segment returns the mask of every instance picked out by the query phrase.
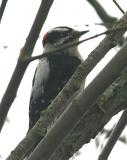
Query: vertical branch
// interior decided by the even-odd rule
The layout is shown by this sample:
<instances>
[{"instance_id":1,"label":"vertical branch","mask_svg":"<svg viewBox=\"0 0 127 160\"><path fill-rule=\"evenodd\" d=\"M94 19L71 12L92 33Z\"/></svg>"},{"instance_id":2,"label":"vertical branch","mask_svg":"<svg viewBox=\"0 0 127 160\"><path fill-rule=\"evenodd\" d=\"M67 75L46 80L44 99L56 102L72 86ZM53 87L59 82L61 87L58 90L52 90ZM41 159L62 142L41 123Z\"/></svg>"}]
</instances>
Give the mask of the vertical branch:
<instances>
[{"instance_id":1,"label":"vertical branch","mask_svg":"<svg viewBox=\"0 0 127 160\"><path fill-rule=\"evenodd\" d=\"M127 110L125 110L122 115L113 131L112 131L111 135L108 140L99 157L98 160L107 160L111 152L119 137L123 131L127 123Z\"/></svg>"},{"instance_id":2,"label":"vertical branch","mask_svg":"<svg viewBox=\"0 0 127 160\"><path fill-rule=\"evenodd\" d=\"M14 100L16 96L17 91L23 76L27 67L29 63L23 59L26 57L32 56L31 55L37 40L38 36L45 21L51 6L53 2L53 0L42 0L40 7L37 14L34 22L31 29L25 44L20 53L20 55L15 69L11 79L5 92L1 101L0 108L0 130L2 129L4 122L5 119L12 103Z\"/></svg>"},{"instance_id":3,"label":"vertical branch","mask_svg":"<svg viewBox=\"0 0 127 160\"><path fill-rule=\"evenodd\" d=\"M6 5L8 0L2 0L2 2L0 8L0 24L2 19L2 18Z\"/></svg>"}]
</instances>

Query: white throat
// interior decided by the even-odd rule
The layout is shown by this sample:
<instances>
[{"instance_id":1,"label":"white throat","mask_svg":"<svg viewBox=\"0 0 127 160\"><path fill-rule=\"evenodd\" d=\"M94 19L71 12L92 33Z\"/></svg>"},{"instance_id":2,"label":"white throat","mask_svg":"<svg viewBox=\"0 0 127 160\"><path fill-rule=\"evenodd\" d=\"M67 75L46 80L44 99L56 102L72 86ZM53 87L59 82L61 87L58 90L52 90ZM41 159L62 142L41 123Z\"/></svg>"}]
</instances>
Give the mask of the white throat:
<instances>
[{"instance_id":1,"label":"white throat","mask_svg":"<svg viewBox=\"0 0 127 160\"><path fill-rule=\"evenodd\" d=\"M55 55L58 54L60 55L61 54L72 56L78 57L79 59L83 60L83 59L80 54L78 50L78 47L77 46L73 46L73 47L68 48L61 51L59 51L56 53L55 54ZM54 49L58 48L53 46L55 45L47 44L46 44L43 51L45 53L53 50ZM54 54L54 53L53 52L53 54Z\"/></svg>"}]
</instances>

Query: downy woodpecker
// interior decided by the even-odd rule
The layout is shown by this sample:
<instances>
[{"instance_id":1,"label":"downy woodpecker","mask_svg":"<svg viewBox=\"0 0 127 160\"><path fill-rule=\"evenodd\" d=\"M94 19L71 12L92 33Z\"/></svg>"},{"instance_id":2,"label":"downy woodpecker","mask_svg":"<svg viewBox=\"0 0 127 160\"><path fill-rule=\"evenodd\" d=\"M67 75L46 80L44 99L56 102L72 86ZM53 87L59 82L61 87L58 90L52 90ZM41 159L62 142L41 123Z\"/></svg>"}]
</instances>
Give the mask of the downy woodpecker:
<instances>
[{"instance_id":1,"label":"downy woodpecker","mask_svg":"<svg viewBox=\"0 0 127 160\"><path fill-rule=\"evenodd\" d=\"M33 127L39 118L40 116L40 112L45 109L50 105L54 98L55 98L65 85L74 72L77 66L81 63L82 59L78 51L77 46L73 46L73 47L64 49L55 53L48 55L40 60L36 70L35 73L33 81L32 89L29 107L29 130ZM78 42L81 35L82 35L89 31L78 31L68 27L56 27L45 34L43 40L43 44L44 52L45 52L51 49L55 49L70 42Z\"/></svg>"}]
</instances>

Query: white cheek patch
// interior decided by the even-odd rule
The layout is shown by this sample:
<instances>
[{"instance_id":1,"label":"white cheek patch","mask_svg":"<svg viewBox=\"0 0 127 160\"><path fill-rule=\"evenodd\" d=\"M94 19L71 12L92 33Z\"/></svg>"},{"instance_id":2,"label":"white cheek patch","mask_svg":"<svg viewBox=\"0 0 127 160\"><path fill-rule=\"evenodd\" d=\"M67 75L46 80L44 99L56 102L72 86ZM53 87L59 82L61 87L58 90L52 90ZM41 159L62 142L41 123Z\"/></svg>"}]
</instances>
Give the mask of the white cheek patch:
<instances>
[{"instance_id":1,"label":"white cheek patch","mask_svg":"<svg viewBox=\"0 0 127 160\"><path fill-rule=\"evenodd\" d=\"M44 83L45 82L46 82L49 76L49 71L50 73L49 67L49 63L47 59L45 58L41 60L40 59L39 65L38 63L37 70L35 76L34 82L32 90L32 95L33 99L38 97L39 95L44 93L44 85L43 87Z\"/></svg>"}]
</instances>

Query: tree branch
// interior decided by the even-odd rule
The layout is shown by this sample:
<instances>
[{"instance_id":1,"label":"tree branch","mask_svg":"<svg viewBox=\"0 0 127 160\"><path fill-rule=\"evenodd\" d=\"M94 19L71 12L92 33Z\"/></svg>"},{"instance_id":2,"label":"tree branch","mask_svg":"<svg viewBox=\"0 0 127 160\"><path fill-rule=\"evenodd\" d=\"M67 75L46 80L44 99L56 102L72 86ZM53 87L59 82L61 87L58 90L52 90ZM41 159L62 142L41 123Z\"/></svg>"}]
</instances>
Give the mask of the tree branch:
<instances>
[{"instance_id":1,"label":"tree branch","mask_svg":"<svg viewBox=\"0 0 127 160\"><path fill-rule=\"evenodd\" d=\"M125 12L124 11L116 1L117 0L113 0L113 1L120 11L124 14Z\"/></svg>"},{"instance_id":2,"label":"tree branch","mask_svg":"<svg viewBox=\"0 0 127 160\"><path fill-rule=\"evenodd\" d=\"M0 8L0 24L2 19L2 18L4 11L6 7L6 5L8 1L9 0L2 0L2 2Z\"/></svg>"},{"instance_id":3,"label":"tree branch","mask_svg":"<svg viewBox=\"0 0 127 160\"><path fill-rule=\"evenodd\" d=\"M105 27L109 29L112 28L113 24L117 21L117 18L115 17L110 16L105 10L101 4L96 0L87 0L92 6L95 10L98 15L103 22ZM125 40L125 38L123 37L120 38L118 42L119 46L122 46Z\"/></svg>"},{"instance_id":4,"label":"tree branch","mask_svg":"<svg viewBox=\"0 0 127 160\"><path fill-rule=\"evenodd\" d=\"M58 119L51 129L50 129L46 135L40 142L31 154L28 160L32 160L36 159L41 160L48 160L56 150L63 140L67 135L73 128L89 110L89 108L93 108L94 104L99 97L111 84L121 73L122 71L126 66L127 52L126 53L127 47L127 41L124 46L119 50L117 54L108 64L89 85L76 100L73 101L73 102L64 112Z\"/></svg>"},{"instance_id":5,"label":"tree branch","mask_svg":"<svg viewBox=\"0 0 127 160\"><path fill-rule=\"evenodd\" d=\"M98 159L99 160L107 160L112 150L118 139L125 127L127 123L127 110L125 110L122 115L116 126L113 130L113 131L110 136L107 142L100 155Z\"/></svg>"},{"instance_id":6,"label":"tree branch","mask_svg":"<svg viewBox=\"0 0 127 160\"><path fill-rule=\"evenodd\" d=\"M113 23L117 20L117 18L110 16L101 5L97 0L87 0L93 7L97 13L100 18L104 23L107 28L111 28Z\"/></svg>"},{"instance_id":7,"label":"tree branch","mask_svg":"<svg viewBox=\"0 0 127 160\"><path fill-rule=\"evenodd\" d=\"M26 61L31 62L35 60L40 59L44 57L52 55L52 54L62 50L65 49L78 45L82 43L93 39L103 35L106 34L110 34L114 33L118 31L121 31L126 29L126 26L123 26L119 28L108 29L108 30L95 35L89 37L85 39L81 40L77 42L70 42L67 44L65 44L55 49L51 49L51 50L47 52L43 52L43 54L32 57L27 58Z\"/></svg>"},{"instance_id":8,"label":"tree branch","mask_svg":"<svg viewBox=\"0 0 127 160\"><path fill-rule=\"evenodd\" d=\"M6 117L10 107L16 96L17 91L23 76L27 67L29 63L24 60L25 57L27 57L31 56L33 50L37 39L41 29L44 23L50 8L53 2L53 0L42 0L41 4L36 17L29 34L25 44L20 53L20 55L16 66L13 74L6 90L1 101L0 108L0 130L2 129L4 122L4 121Z\"/></svg>"},{"instance_id":9,"label":"tree branch","mask_svg":"<svg viewBox=\"0 0 127 160\"><path fill-rule=\"evenodd\" d=\"M96 103L93 108L90 109L86 115L82 118L80 122L69 134L64 140L64 141L56 151L50 159L51 160L55 160L57 159L62 160L66 160L73 156L73 154L77 152L84 144L89 143L91 139L95 138L99 131L101 131L108 121L116 114L127 107L127 93L126 95L127 89L127 69L126 72L122 73L122 76L117 79L104 93L97 101L97 105ZM101 109L100 111L100 107L104 109L105 110L105 114Z\"/></svg>"}]
</instances>

